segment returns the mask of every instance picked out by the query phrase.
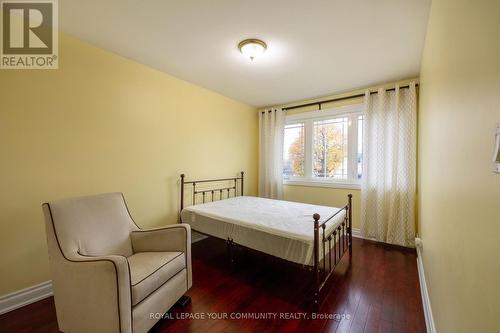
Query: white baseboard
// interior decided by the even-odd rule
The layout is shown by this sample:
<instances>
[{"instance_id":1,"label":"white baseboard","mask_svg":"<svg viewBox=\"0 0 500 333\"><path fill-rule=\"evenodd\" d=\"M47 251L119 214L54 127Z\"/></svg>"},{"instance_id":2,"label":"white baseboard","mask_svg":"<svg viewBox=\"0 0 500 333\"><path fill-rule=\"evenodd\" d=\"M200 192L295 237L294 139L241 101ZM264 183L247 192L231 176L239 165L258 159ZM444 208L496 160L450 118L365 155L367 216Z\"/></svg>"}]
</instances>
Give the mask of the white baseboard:
<instances>
[{"instance_id":1,"label":"white baseboard","mask_svg":"<svg viewBox=\"0 0 500 333\"><path fill-rule=\"evenodd\" d=\"M361 236L361 233L359 228L352 228L352 237L361 238L365 238Z\"/></svg>"},{"instance_id":2,"label":"white baseboard","mask_svg":"<svg viewBox=\"0 0 500 333\"><path fill-rule=\"evenodd\" d=\"M360 229L358 228L353 228L352 231L352 237L363 239L372 240L372 241L379 242L374 238L366 237L362 235Z\"/></svg>"},{"instance_id":3,"label":"white baseboard","mask_svg":"<svg viewBox=\"0 0 500 333\"><path fill-rule=\"evenodd\" d=\"M14 292L0 297L0 315L27 305L51 296L53 295L52 288L52 281L47 281L31 287Z\"/></svg>"},{"instance_id":4,"label":"white baseboard","mask_svg":"<svg viewBox=\"0 0 500 333\"><path fill-rule=\"evenodd\" d=\"M429 333L436 333L436 331L432 311L428 291L427 286L422 258L422 241L417 237L415 241L417 252L417 264L419 279L422 300L425 319L427 331Z\"/></svg>"}]
</instances>

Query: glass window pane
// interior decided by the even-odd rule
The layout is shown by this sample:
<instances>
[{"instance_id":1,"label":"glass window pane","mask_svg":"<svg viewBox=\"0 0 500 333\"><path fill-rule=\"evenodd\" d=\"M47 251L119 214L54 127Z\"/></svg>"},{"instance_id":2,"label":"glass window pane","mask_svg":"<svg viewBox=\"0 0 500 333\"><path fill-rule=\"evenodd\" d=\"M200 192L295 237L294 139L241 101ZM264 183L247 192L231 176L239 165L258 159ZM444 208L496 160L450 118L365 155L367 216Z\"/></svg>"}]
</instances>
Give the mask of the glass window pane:
<instances>
[{"instance_id":1,"label":"glass window pane","mask_svg":"<svg viewBox=\"0 0 500 333\"><path fill-rule=\"evenodd\" d=\"M284 178L297 177L303 177L305 172L305 154L304 127L304 123L285 125L284 136L284 159L283 174Z\"/></svg>"},{"instance_id":2,"label":"glass window pane","mask_svg":"<svg viewBox=\"0 0 500 333\"><path fill-rule=\"evenodd\" d=\"M314 177L329 179L348 179L348 165L347 161L348 155L348 117L341 117L326 120L314 121L313 126L313 173Z\"/></svg>"},{"instance_id":3,"label":"glass window pane","mask_svg":"<svg viewBox=\"0 0 500 333\"><path fill-rule=\"evenodd\" d=\"M364 118L363 120L363 115L359 115L361 116L358 116L358 133L357 146L358 144L357 151L357 175L358 179L361 179L362 175L363 163L363 125Z\"/></svg>"}]
</instances>

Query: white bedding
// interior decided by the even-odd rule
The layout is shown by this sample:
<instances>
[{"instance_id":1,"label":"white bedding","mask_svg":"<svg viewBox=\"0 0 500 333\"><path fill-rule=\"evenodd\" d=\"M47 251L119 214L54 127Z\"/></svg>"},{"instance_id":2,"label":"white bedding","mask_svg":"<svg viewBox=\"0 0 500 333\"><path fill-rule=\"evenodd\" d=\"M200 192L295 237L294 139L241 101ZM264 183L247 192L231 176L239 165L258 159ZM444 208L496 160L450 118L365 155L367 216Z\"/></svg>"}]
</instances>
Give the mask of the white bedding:
<instances>
[{"instance_id":1,"label":"white bedding","mask_svg":"<svg viewBox=\"0 0 500 333\"><path fill-rule=\"evenodd\" d=\"M314 221L312 215L317 212L321 217L320 222L324 221L337 212L339 208L245 196L241 196L203 204L195 205L185 208L181 213L182 221L191 225L194 230L224 239L231 238L238 244L294 262L306 265L312 265L313 257L314 232L313 225ZM339 225L345 219L345 212L341 212L327 223L327 231L331 230Z\"/></svg>"}]
</instances>

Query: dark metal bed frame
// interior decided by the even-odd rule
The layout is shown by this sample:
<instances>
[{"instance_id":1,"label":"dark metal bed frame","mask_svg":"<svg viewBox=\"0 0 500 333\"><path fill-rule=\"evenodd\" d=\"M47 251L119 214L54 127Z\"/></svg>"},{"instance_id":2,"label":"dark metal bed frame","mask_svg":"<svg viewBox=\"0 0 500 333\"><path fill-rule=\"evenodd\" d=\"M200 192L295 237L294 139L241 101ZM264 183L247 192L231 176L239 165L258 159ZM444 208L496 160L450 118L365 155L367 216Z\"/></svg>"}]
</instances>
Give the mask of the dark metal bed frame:
<instances>
[{"instance_id":1,"label":"dark metal bed frame","mask_svg":"<svg viewBox=\"0 0 500 333\"><path fill-rule=\"evenodd\" d=\"M314 275L314 289L313 300L316 310L319 309L321 292L326 285L335 268L340 262L344 254L349 251L349 262L352 258L352 194L348 194L348 201L346 205L322 222L319 214L313 214L314 242L312 271ZM212 202L238 196L243 196L244 172L241 172L239 177L186 181L184 174L181 174L180 211L184 210L185 189L186 185L191 185L192 191L192 205L196 204L201 195L202 203L206 202L208 196ZM327 224L336 216L345 210L345 217L338 227L332 230L327 232ZM245 249L244 246L237 244L229 237L226 241L228 249L228 256L231 263L233 262L233 253L232 249L235 244ZM200 184L220 183L222 182L226 183L220 187L200 188ZM323 260L319 258L322 250ZM218 238L216 236L205 234L205 235ZM238 188L238 182L241 184ZM260 252L260 251L252 249L254 251Z\"/></svg>"}]
</instances>

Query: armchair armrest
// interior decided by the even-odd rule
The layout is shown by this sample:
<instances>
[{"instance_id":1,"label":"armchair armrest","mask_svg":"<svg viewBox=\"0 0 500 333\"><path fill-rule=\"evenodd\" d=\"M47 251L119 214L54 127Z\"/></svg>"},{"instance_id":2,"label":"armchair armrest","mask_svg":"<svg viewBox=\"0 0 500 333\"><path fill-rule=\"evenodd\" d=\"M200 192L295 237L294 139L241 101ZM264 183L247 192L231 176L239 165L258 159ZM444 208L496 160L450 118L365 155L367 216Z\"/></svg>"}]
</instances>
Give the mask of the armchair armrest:
<instances>
[{"instance_id":1,"label":"armchair armrest","mask_svg":"<svg viewBox=\"0 0 500 333\"><path fill-rule=\"evenodd\" d=\"M52 265L52 269L54 277L53 284L57 310L62 309L58 315L63 317L61 323L70 323L73 328L78 327L81 331L108 332L132 332L130 281L130 274L127 258L119 255L99 256L90 256L74 253Z\"/></svg>"},{"instance_id":2,"label":"armchair armrest","mask_svg":"<svg viewBox=\"0 0 500 333\"><path fill-rule=\"evenodd\" d=\"M171 251L190 252L191 244L191 230L189 224L175 224L159 228L142 230L135 230L131 232L131 240L134 253L141 252L166 252Z\"/></svg>"},{"instance_id":3,"label":"armchair armrest","mask_svg":"<svg viewBox=\"0 0 500 333\"><path fill-rule=\"evenodd\" d=\"M191 227L187 224L175 224L159 228L144 230L135 230L131 232L131 240L134 253L141 252L162 252L179 251L185 254L187 274L187 288L189 289L192 285L191 247Z\"/></svg>"}]
</instances>

